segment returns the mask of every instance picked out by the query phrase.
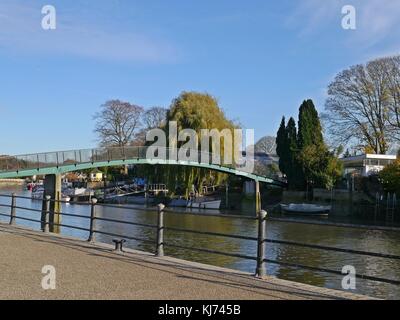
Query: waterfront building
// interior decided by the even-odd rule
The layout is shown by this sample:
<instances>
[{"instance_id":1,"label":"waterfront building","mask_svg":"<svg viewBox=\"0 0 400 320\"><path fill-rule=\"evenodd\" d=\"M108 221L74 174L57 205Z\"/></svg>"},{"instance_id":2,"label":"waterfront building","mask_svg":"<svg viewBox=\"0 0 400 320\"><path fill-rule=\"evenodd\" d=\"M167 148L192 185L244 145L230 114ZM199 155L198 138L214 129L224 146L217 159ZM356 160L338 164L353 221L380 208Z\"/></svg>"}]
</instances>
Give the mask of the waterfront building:
<instances>
[{"instance_id":1,"label":"waterfront building","mask_svg":"<svg viewBox=\"0 0 400 320\"><path fill-rule=\"evenodd\" d=\"M383 168L389 164L393 163L397 159L396 155L369 154L360 155L342 158L339 160L343 163L344 169L344 175L351 174L357 174L363 176L369 176L380 172Z\"/></svg>"}]
</instances>

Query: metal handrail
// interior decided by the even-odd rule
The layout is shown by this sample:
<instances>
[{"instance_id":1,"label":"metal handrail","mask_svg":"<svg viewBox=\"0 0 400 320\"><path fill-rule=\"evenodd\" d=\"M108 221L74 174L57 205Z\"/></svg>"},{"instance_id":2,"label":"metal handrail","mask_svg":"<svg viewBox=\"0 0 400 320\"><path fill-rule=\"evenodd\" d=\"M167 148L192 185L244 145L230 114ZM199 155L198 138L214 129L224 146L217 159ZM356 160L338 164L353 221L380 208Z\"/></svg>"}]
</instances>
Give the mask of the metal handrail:
<instances>
[{"instance_id":1,"label":"metal handrail","mask_svg":"<svg viewBox=\"0 0 400 320\"><path fill-rule=\"evenodd\" d=\"M300 264L283 261L279 260L269 259L264 259L264 262L269 263L282 265L299 269L303 269L321 272L339 275L343 276L343 273L340 271L324 268L308 266ZM383 278L360 274L355 273L355 277L360 279L369 280L373 281L386 283L396 285L400 285L400 281L391 279L387 279Z\"/></svg>"},{"instance_id":2,"label":"metal handrail","mask_svg":"<svg viewBox=\"0 0 400 320\"><path fill-rule=\"evenodd\" d=\"M395 259L400 260L400 256L394 255L384 254L373 252L367 252L363 251L344 248L331 247L329 246L315 245L302 243L291 241L278 240L270 239L265 239L264 241L268 243L279 244L293 246L298 246L307 248L338 252L345 253L350 253L354 254L372 256L382 258Z\"/></svg>"},{"instance_id":3,"label":"metal handrail","mask_svg":"<svg viewBox=\"0 0 400 320\"><path fill-rule=\"evenodd\" d=\"M235 239L248 240L253 241L257 241L258 239L259 238L253 237L244 236L238 235L234 235L219 233L203 231L193 230L189 229L185 229L173 227L166 227L163 229L173 231L189 233L205 235L209 235L219 237L225 237Z\"/></svg>"},{"instance_id":4,"label":"metal handrail","mask_svg":"<svg viewBox=\"0 0 400 320\"><path fill-rule=\"evenodd\" d=\"M303 243L292 241L272 239L264 239L263 241L267 243L278 244L293 246L298 246L321 250L334 251L338 252L372 256L376 257L400 260L400 256L371 252L342 248L318 245ZM173 231L222 237L254 241L258 241L258 238L253 237L212 232L187 229L172 227L164 227L164 230L169 230ZM107 218L101 217L95 217L96 220L110 222L133 225L151 228L157 228L157 225L154 225ZM253 217L248 217L237 215L230 215L204 214L201 216L207 216L242 219L255 221L259 218ZM146 208L126 207L102 204L96 202L96 206L112 207L122 209L143 209L154 212L156 209ZM35 209L19 206L15 206L16 209L26 210L34 212L43 213L44 210ZM90 217L76 214L72 214L60 212L60 215L90 219ZM178 212L173 213L188 215L202 215L197 213L193 214L189 212L182 213ZM11 208L12 205L0 204L1 207ZM14 196L17 198L26 198L28 197ZM59 202L59 200L51 200L49 201ZM165 208L163 211L168 212ZM4 195L0 194L0 198ZM87 205L91 204L85 203Z\"/></svg>"},{"instance_id":5,"label":"metal handrail","mask_svg":"<svg viewBox=\"0 0 400 320\"><path fill-rule=\"evenodd\" d=\"M174 244L164 243L165 246L188 250L202 252L210 253L214 254L240 258L248 260L257 260L257 258L253 256L249 256L240 254L229 253L215 250L210 249L198 248L194 247L190 247Z\"/></svg>"},{"instance_id":6,"label":"metal handrail","mask_svg":"<svg viewBox=\"0 0 400 320\"><path fill-rule=\"evenodd\" d=\"M111 147L87 149L70 150L47 152L9 156L0 157L0 161L23 161L35 164L34 166L26 168L36 169L38 164L44 164L49 163L51 167L55 165L58 166L63 165L69 160L73 164L84 163L97 162L99 157L99 150L101 160L106 161L118 160L123 159L126 155L127 151L138 151L133 154L137 154L136 158L143 158L144 153L151 147L133 146L129 146L125 147ZM198 153L197 160L200 164L203 157L213 161L214 158L214 153L197 150L192 150ZM166 160L168 160L172 150L175 154L176 149L168 147L160 148L157 149L164 151L166 155ZM56 156L56 161L44 162L37 159L41 156L45 156L46 160L48 155ZM87 161L82 161L81 157L83 152L89 152L90 155ZM65 154L69 153L74 153L74 159L65 159ZM112 157L116 150L123 157ZM63 155L63 161L57 158L59 154ZM206 162L219 165L221 163L211 162ZM77 152L80 156L79 162L77 158ZM44 168L46 167L40 166L38 168ZM33 161L28 159L36 159Z\"/></svg>"},{"instance_id":7,"label":"metal handrail","mask_svg":"<svg viewBox=\"0 0 400 320\"><path fill-rule=\"evenodd\" d=\"M4 196L12 198L11 205L0 204L0 207L11 208L10 214L0 213L1 217L10 217L10 224L14 224L15 219L23 220L40 223L45 226L57 226L85 231L90 233L89 240L94 241L94 234L101 234L154 244L155 240L144 239L128 235L113 233L100 230L95 228L95 221L101 221L139 226L158 230L157 231L156 252L162 255L164 246L186 250L196 251L257 261L257 274L262 276L265 271L265 264L270 263L284 265L290 267L342 275L341 271L324 268L308 266L300 264L278 260L266 259L264 243L278 244L304 247L313 249L355 254L370 256L388 259L400 260L400 256L395 255L341 248L288 241L281 240L269 239L264 235L260 235L260 230L265 230L267 220L265 216L253 217L234 216L234 218L258 221L259 227L259 233L258 237L254 237L212 232L170 227L164 225L163 218L165 209L162 204L158 206L158 225L152 224L139 223L116 219L106 218L96 216L96 206L101 205L94 201L90 204L85 204L91 206L91 216L86 216L68 213L58 213L62 215L80 218L90 219L91 223L90 228L86 228L53 222L49 222L48 217L50 213L48 208L51 201L58 202L49 198L43 200L46 204L46 209L40 210L19 206L15 203L17 199L25 199L28 197L18 196L14 194L10 196L0 194L0 197ZM163 238L164 231L173 231L230 238L233 239L239 239L257 242L258 248L258 252L257 257L240 254L224 252L210 249L191 247L165 242ZM45 221L18 216L17 217L15 209L26 210L47 215ZM356 274L357 278L396 285L400 285L400 281L392 279L388 279L360 274ZM120 209L125 207L116 206ZM260 265L262 270L260 274Z\"/></svg>"}]
</instances>

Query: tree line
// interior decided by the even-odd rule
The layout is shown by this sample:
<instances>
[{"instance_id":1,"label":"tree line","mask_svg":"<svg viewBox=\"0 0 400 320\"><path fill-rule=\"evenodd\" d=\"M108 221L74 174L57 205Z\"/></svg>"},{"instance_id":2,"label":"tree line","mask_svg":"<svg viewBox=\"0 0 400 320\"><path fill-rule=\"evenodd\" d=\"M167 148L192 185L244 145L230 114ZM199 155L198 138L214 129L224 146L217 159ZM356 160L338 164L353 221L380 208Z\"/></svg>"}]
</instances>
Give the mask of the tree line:
<instances>
[{"instance_id":1,"label":"tree line","mask_svg":"<svg viewBox=\"0 0 400 320\"><path fill-rule=\"evenodd\" d=\"M343 144L355 152L385 154L400 141L400 56L378 58L367 63L353 66L340 72L328 86L328 97L325 103L325 109L320 118L312 100L305 100L299 108L298 123L292 117L287 121L283 118L276 137L263 137L255 144L255 150L272 154L276 153L279 157L279 169L286 177L291 189L305 189L309 185L331 188L340 177L341 167L338 156L343 154ZM173 100L169 108L155 107L146 110L140 106L118 100L107 101L95 115L95 131L102 146L146 145L145 136L147 131L153 128L169 129L164 125L169 121L177 121L179 128L190 128L196 131L203 129L214 129L234 128L238 125L227 118L215 98L210 95L194 92L184 92ZM208 179L218 181L218 177L210 172L196 171L201 169L179 169L175 171L163 170L163 172L173 177L181 177L191 183L195 180L199 184ZM330 149L324 140L322 123L326 129L327 137L330 144ZM352 154L347 150L345 156Z\"/></svg>"},{"instance_id":2,"label":"tree line","mask_svg":"<svg viewBox=\"0 0 400 320\"><path fill-rule=\"evenodd\" d=\"M306 100L300 106L297 126L293 116L287 122L283 116L277 135L276 142L276 150L279 157L279 170L286 176L289 188L297 190L305 190L309 187L315 187L332 188L341 176L342 166L336 154L342 150L334 152L330 151L324 141L323 137L322 128L318 113L312 100Z\"/></svg>"},{"instance_id":3,"label":"tree line","mask_svg":"<svg viewBox=\"0 0 400 320\"><path fill-rule=\"evenodd\" d=\"M216 98L206 93L190 92L183 92L173 100L169 108L155 107L146 110L142 107L118 100L111 100L102 105L100 111L94 115L95 123L95 133L99 136L100 146L146 146L146 131L155 128L159 128L165 131L168 137L169 121L176 121L178 130L189 128L195 130L200 136L200 129L215 129L219 130L228 129L234 130L238 125L226 117ZM211 184L218 185L227 179L227 175L204 169L178 166L143 166L137 169L137 174L148 177L149 182L156 183L162 182L167 184L170 190L174 190L179 186L186 195L191 191L193 185L199 190L203 184ZM210 142L210 153L215 152L217 147ZM224 155L222 142L220 153ZM179 142L178 148L186 142Z\"/></svg>"},{"instance_id":4,"label":"tree line","mask_svg":"<svg viewBox=\"0 0 400 320\"><path fill-rule=\"evenodd\" d=\"M297 128L295 119L290 118L287 123L283 117L276 139L277 153L280 158L279 165L281 172L286 176L290 188L303 190L310 184L317 186L331 188L340 177L341 165L338 160L339 156L347 157L357 153L364 153L385 154L396 147L400 141L400 55L396 56L379 58L363 64L352 66L338 73L334 79L328 86L325 108L320 119L314 105L311 100L304 101L300 107ZM330 150L324 141L321 121L324 125L330 145ZM392 166L387 169L394 171ZM343 146L347 147L345 154Z\"/></svg>"},{"instance_id":5,"label":"tree line","mask_svg":"<svg viewBox=\"0 0 400 320\"><path fill-rule=\"evenodd\" d=\"M108 147L113 146L144 145L145 141L145 131L155 128L160 127L166 119L167 109L162 107L152 107L147 110L140 106L127 102L119 100L111 100L100 106L100 111L94 115L95 125L94 131L97 135L101 146Z\"/></svg>"}]
</instances>

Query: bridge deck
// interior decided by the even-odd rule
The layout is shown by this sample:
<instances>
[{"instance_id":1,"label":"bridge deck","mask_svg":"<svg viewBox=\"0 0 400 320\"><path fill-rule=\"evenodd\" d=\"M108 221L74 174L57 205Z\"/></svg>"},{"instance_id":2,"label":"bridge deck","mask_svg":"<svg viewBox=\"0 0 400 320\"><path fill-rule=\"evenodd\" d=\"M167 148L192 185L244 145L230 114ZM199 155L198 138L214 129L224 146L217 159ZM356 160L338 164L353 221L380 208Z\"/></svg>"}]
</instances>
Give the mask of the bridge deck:
<instances>
[{"instance_id":1,"label":"bridge deck","mask_svg":"<svg viewBox=\"0 0 400 320\"><path fill-rule=\"evenodd\" d=\"M1 270L0 283L0 299L197 299L366 299L367 297L344 292L320 288L267 277L263 280L257 279L249 274L227 269L208 266L171 258L158 258L146 253L136 251L120 254L113 253L108 245L93 245L79 240L53 235L45 234L16 227L0 224L0 266ZM56 269L57 289L44 291L41 287L42 274L41 270L44 265L53 265Z\"/></svg>"},{"instance_id":2,"label":"bridge deck","mask_svg":"<svg viewBox=\"0 0 400 320\"><path fill-rule=\"evenodd\" d=\"M265 183L285 187L285 183L271 178L259 175L253 172L255 159L247 159L245 163L254 164L248 168L236 164L228 165L221 163L221 161L213 162L213 153L201 152L194 159L182 161L177 159L168 157L171 152L171 148L161 148L164 152L164 157L158 158L151 154L147 155L148 147L111 147L109 148L86 149L43 153L0 157L0 178L15 178L28 177L36 175L61 174L70 172L103 167L107 167L127 165L171 165L195 167L208 169L239 176Z\"/></svg>"}]
</instances>

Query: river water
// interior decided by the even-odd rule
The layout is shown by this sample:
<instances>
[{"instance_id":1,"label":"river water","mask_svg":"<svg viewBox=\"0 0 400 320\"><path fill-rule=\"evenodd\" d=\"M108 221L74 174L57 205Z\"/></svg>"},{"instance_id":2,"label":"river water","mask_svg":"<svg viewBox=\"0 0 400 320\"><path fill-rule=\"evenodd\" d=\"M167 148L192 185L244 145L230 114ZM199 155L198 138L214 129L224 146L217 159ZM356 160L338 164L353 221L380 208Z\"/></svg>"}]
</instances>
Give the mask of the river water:
<instances>
[{"instance_id":1,"label":"river water","mask_svg":"<svg viewBox=\"0 0 400 320\"><path fill-rule=\"evenodd\" d=\"M268 221L267 228L267 236L271 239L285 240L381 253L391 254L400 256L400 231L371 230L286 222ZM381 258L275 244L267 244L267 258L316 267L326 268L341 271L344 265L354 266L358 274L362 274L396 280L400 280L400 260L392 260ZM178 228L257 237L257 221L240 219L167 212L165 218L166 226ZM250 241L179 232L167 230L165 234L165 243L215 250L252 256L256 256L256 242ZM298 269L271 264L267 264L267 273L280 278L330 288L342 290L342 277L337 275ZM173 248L166 246L165 254L180 258L250 272L255 272L255 261ZM156 225L157 211L129 208L114 208L97 206L97 214L102 217ZM387 299L400 299L400 286L358 279L354 292ZM99 221L96 227L102 231L151 240L155 240L155 230L136 226ZM89 216L90 207L74 204L64 204L62 212ZM86 228L89 228L89 220L75 217L63 216L62 223ZM154 253L155 245L151 243L129 240L126 246ZM61 227L60 234L86 239L89 232ZM18 199L18 205L33 208L41 209L41 202L28 199ZM1 187L0 194L15 192L19 195L30 196L29 192L22 190L22 187L10 188ZM17 209L17 216L40 220L41 214ZM17 220L17 224L35 229L40 229L39 223L29 221ZM96 234L96 241L111 243L112 237ZM9 204L11 199L0 197L0 203ZM9 214L9 209L0 207L0 213ZM7 217L0 217L0 221L8 222Z\"/></svg>"}]
</instances>

